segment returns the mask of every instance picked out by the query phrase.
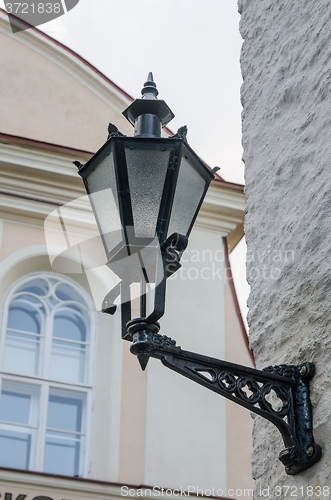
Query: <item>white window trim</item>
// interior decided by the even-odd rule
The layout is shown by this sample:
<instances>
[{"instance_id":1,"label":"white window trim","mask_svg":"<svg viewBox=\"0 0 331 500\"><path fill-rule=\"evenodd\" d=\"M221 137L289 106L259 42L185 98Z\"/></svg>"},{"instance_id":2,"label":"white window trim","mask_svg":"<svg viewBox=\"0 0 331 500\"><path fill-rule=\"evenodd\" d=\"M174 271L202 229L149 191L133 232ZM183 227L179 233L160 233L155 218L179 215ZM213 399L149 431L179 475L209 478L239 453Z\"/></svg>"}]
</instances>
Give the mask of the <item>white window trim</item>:
<instances>
[{"instance_id":1,"label":"white window trim","mask_svg":"<svg viewBox=\"0 0 331 500\"><path fill-rule=\"evenodd\" d=\"M28 384L15 380L11 380L7 378L1 378L0 385L0 395L2 392L3 386L9 384L9 390L23 394L32 395L29 419L29 424L15 424L7 422L0 422L5 427L3 428L12 426L14 431L22 431L26 428L26 433L30 431L36 435L32 442L30 453L30 469L36 468L36 460L38 445L38 426L39 420L40 398L40 386L33 384Z\"/></svg>"},{"instance_id":2,"label":"white window trim","mask_svg":"<svg viewBox=\"0 0 331 500\"><path fill-rule=\"evenodd\" d=\"M96 353L97 314L93 301L87 292L79 285L72 280L64 276L57 273L43 272L37 272L28 274L14 282L7 292L3 304L3 311L1 323L1 329L0 348L1 352L0 363L0 393L1 391L2 380L10 381L31 386L35 386L40 388L39 426L36 449L36 457L30 462L35 464L30 470L42 472L43 468L46 431L48 400L50 389L55 389L81 393L85 395L85 442L84 458L80 466L80 476L88 479L90 470L91 444L92 420L92 412L94 397L94 388ZM88 312L90 320L89 359L88 366L87 379L86 383L72 383L56 381L49 378L49 371L51 350L49 345L52 341L51 335L47 335L47 324L46 327L44 352L48 354L43 360L43 376L30 376L11 373L2 370L4 358L4 351L6 336L6 330L9 306L13 296L19 288L28 282L34 279L44 279L42 278L54 279L55 278L72 287L77 293L83 297L87 305L86 311Z\"/></svg>"}]
</instances>

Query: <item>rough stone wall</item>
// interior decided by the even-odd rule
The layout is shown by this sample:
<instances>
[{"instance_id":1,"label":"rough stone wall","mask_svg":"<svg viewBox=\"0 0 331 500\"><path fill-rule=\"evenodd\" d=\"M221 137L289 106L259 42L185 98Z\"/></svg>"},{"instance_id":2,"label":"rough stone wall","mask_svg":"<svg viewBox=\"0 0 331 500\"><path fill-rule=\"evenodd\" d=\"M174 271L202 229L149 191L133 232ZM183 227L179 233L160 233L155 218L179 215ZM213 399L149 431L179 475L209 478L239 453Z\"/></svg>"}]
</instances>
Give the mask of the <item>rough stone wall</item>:
<instances>
[{"instance_id":1,"label":"rough stone wall","mask_svg":"<svg viewBox=\"0 0 331 500\"><path fill-rule=\"evenodd\" d=\"M247 262L247 275L251 288L248 320L250 328L250 341L258 368L279 363L296 364L311 360L316 366L316 375L310 385L313 409L315 441L323 447L323 456L320 462L303 473L293 477L287 476L277 454L284 448L279 432L261 417L255 417L254 431L253 476L256 480L255 498L286 498L296 491L297 498L331 498L326 495L328 485L331 490L331 217L331 0L239 0L239 10L241 14L241 33L244 40L241 60L243 79L242 93L243 115L243 137L247 210L245 230L248 249ZM291 486L292 490L277 495L277 486ZM306 486L316 487L312 496ZM318 486L322 487L321 497L317 497Z\"/></svg>"}]
</instances>

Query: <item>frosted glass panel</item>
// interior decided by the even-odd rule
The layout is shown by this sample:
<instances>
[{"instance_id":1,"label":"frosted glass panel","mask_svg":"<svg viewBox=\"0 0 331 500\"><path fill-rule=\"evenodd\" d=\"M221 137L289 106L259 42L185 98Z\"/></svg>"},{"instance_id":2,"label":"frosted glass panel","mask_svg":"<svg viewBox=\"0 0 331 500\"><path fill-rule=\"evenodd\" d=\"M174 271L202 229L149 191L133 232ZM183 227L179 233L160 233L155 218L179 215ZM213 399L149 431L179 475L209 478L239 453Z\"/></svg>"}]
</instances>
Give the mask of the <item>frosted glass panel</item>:
<instances>
[{"instance_id":1,"label":"frosted glass panel","mask_svg":"<svg viewBox=\"0 0 331 500\"><path fill-rule=\"evenodd\" d=\"M176 232L185 235L187 235L190 225L198 206L206 186L206 182L200 175L191 165L187 159L183 156L181 162L174 201L172 210L170 223L168 231L169 236Z\"/></svg>"},{"instance_id":2,"label":"frosted glass panel","mask_svg":"<svg viewBox=\"0 0 331 500\"><path fill-rule=\"evenodd\" d=\"M113 156L111 152L87 177L87 182L90 193L89 195L92 207L95 209L100 229L104 237L108 254L118 244L122 241L122 237L121 224L117 194L117 188Z\"/></svg>"},{"instance_id":3,"label":"frosted glass panel","mask_svg":"<svg viewBox=\"0 0 331 500\"><path fill-rule=\"evenodd\" d=\"M0 429L0 467L5 467L19 469L29 469L30 462L31 440L31 434L24 432L19 432Z\"/></svg>"},{"instance_id":4,"label":"frosted glass panel","mask_svg":"<svg viewBox=\"0 0 331 500\"><path fill-rule=\"evenodd\" d=\"M136 237L141 237L154 238L156 226L162 195L170 154L169 150L165 151L140 149L125 149L126 153L127 165L135 231Z\"/></svg>"}]
</instances>

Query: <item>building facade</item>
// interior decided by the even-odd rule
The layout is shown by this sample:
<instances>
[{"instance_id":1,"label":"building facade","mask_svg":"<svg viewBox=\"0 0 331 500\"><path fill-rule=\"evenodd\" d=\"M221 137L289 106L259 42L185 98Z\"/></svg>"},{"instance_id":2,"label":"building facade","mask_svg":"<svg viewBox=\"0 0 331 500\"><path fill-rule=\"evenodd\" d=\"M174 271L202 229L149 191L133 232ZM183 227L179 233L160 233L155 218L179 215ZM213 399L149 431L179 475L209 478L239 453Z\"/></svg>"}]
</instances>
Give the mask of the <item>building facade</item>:
<instances>
[{"instance_id":1,"label":"building facade","mask_svg":"<svg viewBox=\"0 0 331 500\"><path fill-rule=\"evenodd\" d=\"M250 469L250 437L251 419L248 412L165 368L156 360L151 359L146 372L142 372L136 359L129 352L129 343L121 340L119 315L109 316L100 312L102 299L116 282L93 244L89 262L83 265L70 250L82 242L97 237L97 228L73 160L86 162L107 138L107 124L112 121L124 134L132 135L132 128L121 114L132 100L126 93L79 56L34 28L13 34L5 13L0 11L1 67L0 167L1 173L0 210L0 300L2 306L0 341L0 493L5 500L59 500L92 499L125 496L130 484L138 497L140 484L177 491L198 489L206 496L227 497L228 493L251 488ZM247 340L229 273L228 253L243 236L243 187L218 178L211 185L182 260L183 268L168 281L166 312L161 323L161 333L174 338L182 348L252 366L252 360L246 345Z\"/></svg>"}]
</instances>

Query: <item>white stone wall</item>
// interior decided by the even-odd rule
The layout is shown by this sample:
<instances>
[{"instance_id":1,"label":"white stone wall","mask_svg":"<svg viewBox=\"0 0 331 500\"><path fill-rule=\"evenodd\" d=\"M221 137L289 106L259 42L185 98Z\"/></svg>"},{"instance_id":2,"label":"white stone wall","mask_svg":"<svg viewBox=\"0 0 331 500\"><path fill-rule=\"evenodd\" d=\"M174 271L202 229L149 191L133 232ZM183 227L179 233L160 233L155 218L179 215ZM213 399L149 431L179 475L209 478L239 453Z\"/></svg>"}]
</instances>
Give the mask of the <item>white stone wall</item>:
<instances>
[{"instance_id":1,"label":"white stone wall","mask_svg":"<svg viewBox=\"0 0 331 500\"><path fill-rule=\"evenodd\" d=\"M295 364L310 360L316 364L316 375L311 384L311 399L313 406L315 441L323 447L323 459L312 468L294 477L287 476L277 454L284 447L280 435L274 427L259 417L255 418L254 434L253 475L256 480L255 498L287 498L291 493L276 495L276 486L291 486L298 498L330 498L323 489L320 497L307 493L307 486L331 487L331 306L331 7L330 0L238 0L241 14L241 33L244 40L241 62L244 82L242 88L244 157L246 172L246 218L245 229L248 248L247 276L250 284L249 309L250 342L259 368L272 364L284 363Z\"/></svg>"}]
</instances>

